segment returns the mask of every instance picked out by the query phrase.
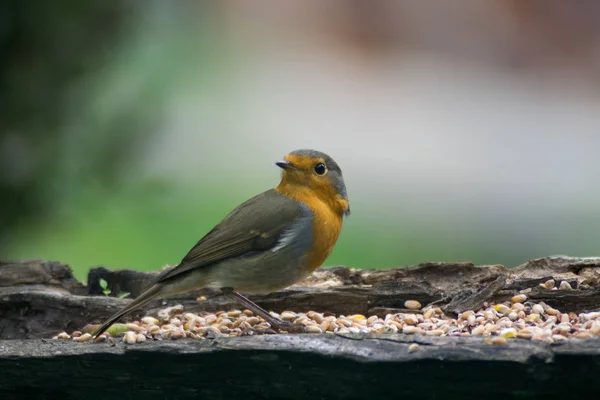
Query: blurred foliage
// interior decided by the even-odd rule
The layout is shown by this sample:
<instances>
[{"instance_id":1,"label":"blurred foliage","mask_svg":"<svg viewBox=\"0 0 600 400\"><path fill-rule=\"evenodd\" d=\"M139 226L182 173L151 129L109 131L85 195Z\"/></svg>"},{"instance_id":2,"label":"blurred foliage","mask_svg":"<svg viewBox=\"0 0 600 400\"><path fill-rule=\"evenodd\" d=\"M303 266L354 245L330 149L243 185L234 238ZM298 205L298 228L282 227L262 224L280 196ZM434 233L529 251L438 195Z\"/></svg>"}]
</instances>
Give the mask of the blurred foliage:
<instances>
[{"instance_id":1,"label":"blurred foliage","mask_svg":"<svg viewBox=\"0 0 600 400\"><path fill-rule=\"evenodd\" d=\"M185 8L156 5L149 7L146 1L113 2L100 0L87 1L65 0L37 3L12 0L0 3L0 83L2 90L0 105L2 112L0 134L0 256L14 253L18 226L43 225L54 218L61 208L74 207L74 201L91 188L102 188L106 193L124 186L132 165L136 165L135 154L141 154L155 132L168 94L177 88L185 72L176 55L186 53L189 42L180 40L188 32L183 28L174 30L164 17L172 12L184 13ZM146 32L138 29L140 25L151 26Z\"/></svg>"},{"instance_id":2,"label":"blurred foliage","mask_svg":"<svg viewBox=\"0 0 600 400\"><path fill-rule=\"evenodd\" d=\"M131 12L126 3L97 0L82 2L64 0L37 3L10 0L0 3L0 75L2 122L0 133L0 186L2 207L0 207L0 237L6 241L6 235L22 217L36 218L42 213L51 211L54 196L48 193L65 189L52 187L57 177L61 182L67 172L64 160L72 156L65 154L73 149L64 145L69 139L61 128L68 117L71 103L77 101L76 85L106 65L110 50L123 33L125 23ZM87 169L79 170L73 180L82 180L91 169L102 184L110 184L131 143L127 135L95 136L91 143L78 143L77 153L85 154ZM104 33L98 36L99 29Z\"/></svg>"}]
</instances>

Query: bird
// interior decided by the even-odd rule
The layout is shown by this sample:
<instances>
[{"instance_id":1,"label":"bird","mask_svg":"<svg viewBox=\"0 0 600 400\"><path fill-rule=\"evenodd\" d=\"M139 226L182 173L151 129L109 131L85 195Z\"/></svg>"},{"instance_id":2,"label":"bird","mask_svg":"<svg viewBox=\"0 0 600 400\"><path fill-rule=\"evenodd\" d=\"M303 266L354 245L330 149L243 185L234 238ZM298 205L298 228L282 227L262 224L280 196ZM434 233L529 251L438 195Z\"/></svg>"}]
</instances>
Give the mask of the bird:
<instances>
[{"instance_id":1,"label":"bird","mask_svg":"<svg viewBox=\"0 0 600 400\"><path fill-rule=\"evenodd\" d=\"M196 243L176 266L159 274L151 285L128 305L110 317L92 333L94 337L99 336L118 320L155 299L203 288L217 289L267 321L272 328L289 332L303 332L303 326L278 319L240 293L267 294L286 288L305 278L322 265L332 251L340 235L344 218L350 214L350 206L342 171L334 159L322 152L310 149L300 149L291 152L274 164L282 169L280 183L274 188L254 196L234 209Z\"/></svg>"}]
</instances>

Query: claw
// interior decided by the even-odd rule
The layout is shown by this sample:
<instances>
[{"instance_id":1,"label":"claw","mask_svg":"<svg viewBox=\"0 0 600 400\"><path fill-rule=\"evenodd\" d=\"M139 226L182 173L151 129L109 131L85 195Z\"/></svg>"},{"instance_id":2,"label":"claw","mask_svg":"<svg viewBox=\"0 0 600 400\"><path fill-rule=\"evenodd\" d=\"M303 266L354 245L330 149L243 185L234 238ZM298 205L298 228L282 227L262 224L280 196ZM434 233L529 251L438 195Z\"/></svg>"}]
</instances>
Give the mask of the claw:
<instances>
[{"instance_id":1,"label":"claw","mask_svg":"<svg viewBox=\"0 0 600 400\"><path fill-rule=\"evenodd\" d=\"M292 323L285 321L281 321L281 323L277 323L277 325L272 327L276 329L281 332L282 331L284 331L288 333L306 333L306 329L305 325L298 323Z\"/></svg>"}]
</instances>

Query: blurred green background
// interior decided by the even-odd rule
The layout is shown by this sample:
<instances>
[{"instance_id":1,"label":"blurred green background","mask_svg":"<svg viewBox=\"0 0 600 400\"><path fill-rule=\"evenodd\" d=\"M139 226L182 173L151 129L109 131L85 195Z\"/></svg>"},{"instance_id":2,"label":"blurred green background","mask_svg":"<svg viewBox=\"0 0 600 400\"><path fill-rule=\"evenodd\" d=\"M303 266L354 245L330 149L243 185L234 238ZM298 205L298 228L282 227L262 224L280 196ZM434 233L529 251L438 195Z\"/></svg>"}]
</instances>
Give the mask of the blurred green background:
<instances>
[{"instance_id":1,"label":"blurred green background","mask_svg":"<svg viewBox=\"0 0 600 400\"><path fill-rule=\"evenodd\" d=\"M560 254L595 256L600 242L599 137L600 7L593 2L500 1L496 2L394 1L351 2L203 1L58 1L37 3L9 0L0 4L1 79L0 170L0 259L50 259L70 264L81 280L92 266L154 270L178 262L193 245L240 202L277 184L280 173L273 163L296 148L315 148L334 156L344 171L352 209L338 244L325 265L341 264L359 268L384 268L430 261L468 261L514 266L536 257Z\"/></svg>"}]
</instances>

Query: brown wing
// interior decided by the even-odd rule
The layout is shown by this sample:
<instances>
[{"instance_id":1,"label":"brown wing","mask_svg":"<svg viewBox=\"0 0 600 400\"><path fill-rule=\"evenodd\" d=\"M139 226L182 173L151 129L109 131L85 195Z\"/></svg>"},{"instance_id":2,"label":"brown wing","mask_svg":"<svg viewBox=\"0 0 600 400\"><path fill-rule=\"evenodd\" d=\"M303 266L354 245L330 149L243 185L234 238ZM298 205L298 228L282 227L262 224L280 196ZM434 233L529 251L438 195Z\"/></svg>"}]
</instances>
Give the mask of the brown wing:
<instances>
[{"instance_id":1,"label":"brown wing","mask_svg":"<svg viewBox=\"0 0 600 400\"><path fill-rule=\"evenodd\" d=\"M177 267L166 271L157 277L157 282L162 282L197 268L202 268L229 258L238 257L254 251L265 250L275 246L283 233L287 230L302 213L302 205L298 202L285 196L274 190L270 190L252 198L239 206L228 215L206 235L190 250Z\"/></svg>"}]
</instances>

